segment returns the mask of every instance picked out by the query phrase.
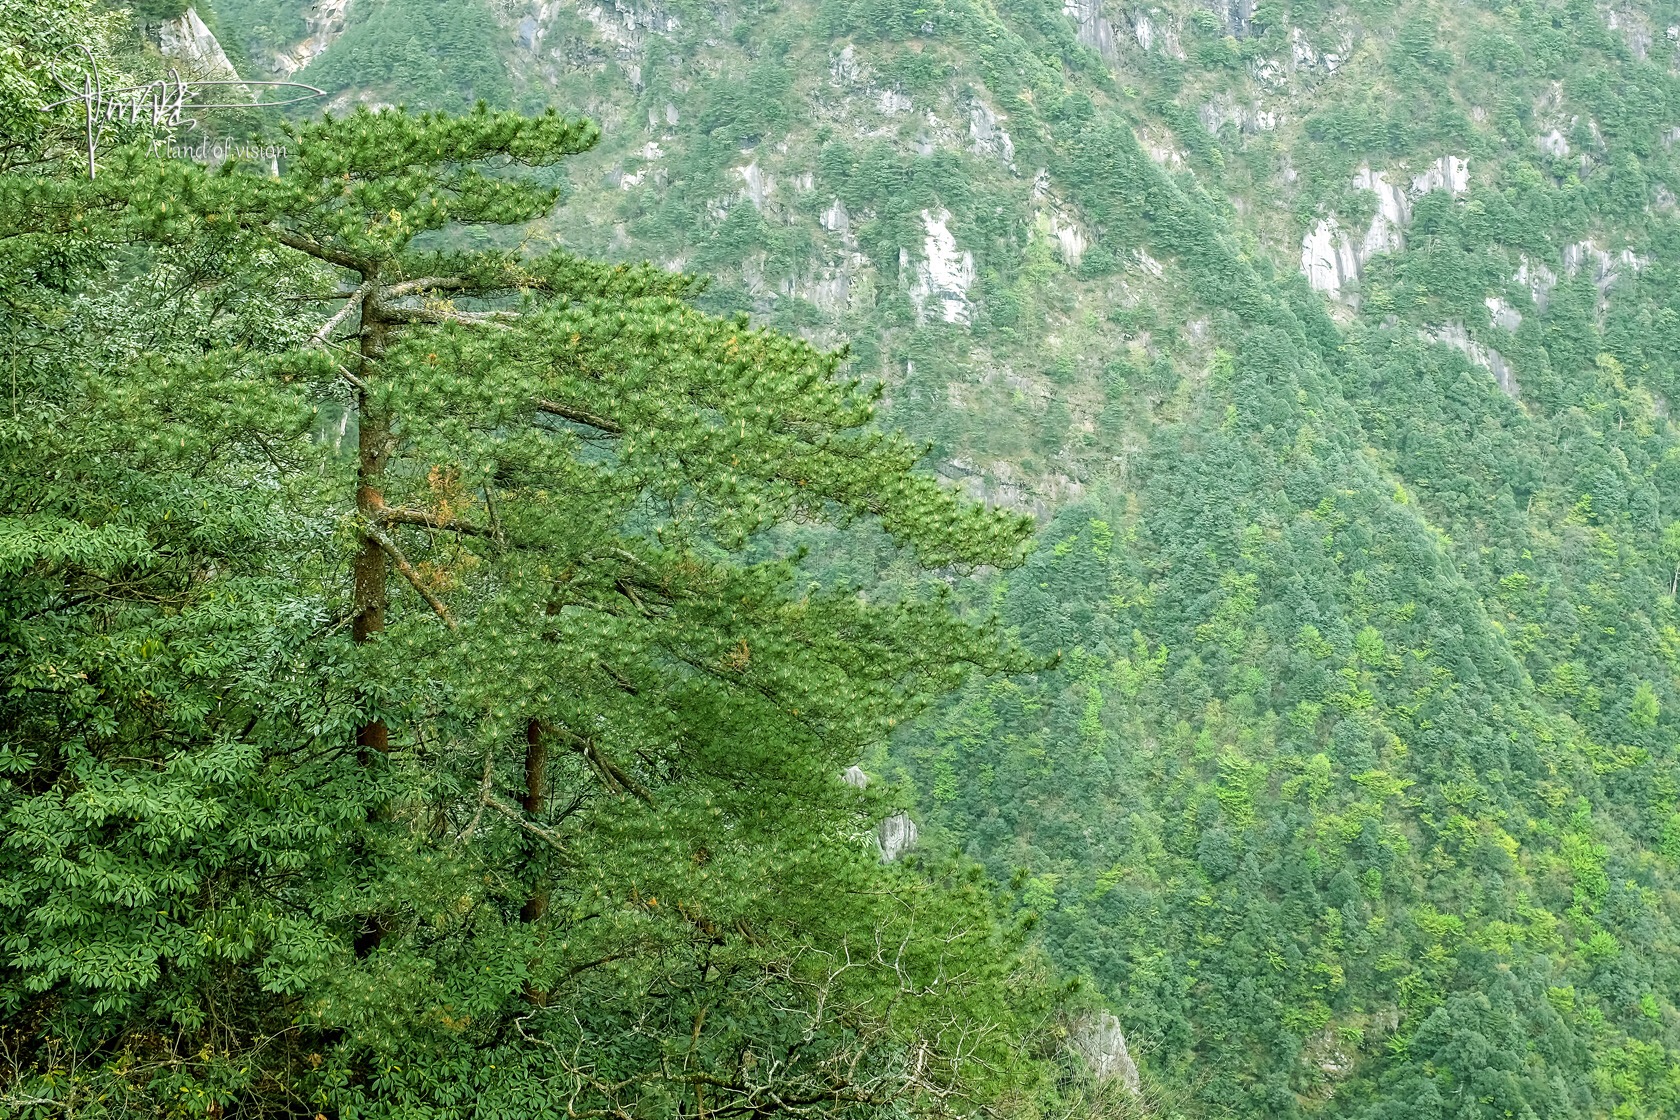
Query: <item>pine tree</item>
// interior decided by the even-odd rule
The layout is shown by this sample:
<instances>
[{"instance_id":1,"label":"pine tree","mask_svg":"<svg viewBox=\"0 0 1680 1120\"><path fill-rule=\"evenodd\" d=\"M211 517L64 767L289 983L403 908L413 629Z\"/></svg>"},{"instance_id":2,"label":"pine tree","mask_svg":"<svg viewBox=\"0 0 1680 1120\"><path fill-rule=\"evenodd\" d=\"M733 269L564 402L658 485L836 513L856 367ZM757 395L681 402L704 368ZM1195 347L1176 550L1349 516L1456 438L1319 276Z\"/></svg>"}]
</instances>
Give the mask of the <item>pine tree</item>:
<instances>
[{"instance_id":1,"label":"pine tree","mask_svg":"<svg viewBox=\"0 0 1680 1120\"><path fill-rule=\"evenodd\" d=\"M873 393L839 376L844 356L694 309L695 279L548 251L460 250L462 227L511 231L555 205L543 173L596 139L587 122L481 111L462 118L362 112L291 131L285 173L157 162L142 147L109 152L94 182L15 174L5 184L16 237L43 245L67 222L108 262L125 243L144 252L61 306L86 327L75 346L30 335L46 359L25 387L34 415L6 443L5 725L1 992L17 1034L15 1083L57 1099L90 1092L117 1111L181 1091L210 1111L404 1112L472 1098L484 1113L951 1109L959 1099L1030 1089L1032 1064L1003 1061L1046 993L1037 979L1010 989L1012 961L979 882L878 865L868 826L877 803L837 777L931 695L969 670L1011 663L987 628L960 619L938 580L863 587L823 585L806 570L797 541L878 534L906 572L1016 563L1028 524L965 504L915 469L920 449L871 427ZM33 1082L64 1044L94 1076ZM336 408L353 454L320 437Z\"/></svg>"}]
</instances>

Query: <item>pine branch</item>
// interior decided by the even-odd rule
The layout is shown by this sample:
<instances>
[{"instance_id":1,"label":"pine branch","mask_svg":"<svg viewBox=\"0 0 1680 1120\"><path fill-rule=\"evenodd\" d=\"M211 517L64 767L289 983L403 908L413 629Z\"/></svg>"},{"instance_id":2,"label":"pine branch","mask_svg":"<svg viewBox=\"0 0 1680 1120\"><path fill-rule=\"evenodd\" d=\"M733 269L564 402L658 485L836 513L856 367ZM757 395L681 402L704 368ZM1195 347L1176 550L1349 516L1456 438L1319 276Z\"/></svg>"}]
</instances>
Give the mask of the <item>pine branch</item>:
<instances>
[{"instance_id":1,"label":"pine branch","mask_svg":"<svg viewBox=\"0 0 1680 1120\"><path fill-rule=\"evenodd\" d=\"M651 807L654 803L651 793L632 778L600 750L593 740L577 734L568 728L544 724L543 729L552 733L567 742L582 755L610 790L628 792Z\"/></svg>"},{"instance_id":2,"label":"pine branch","mask_svg":"<svg viewBox=\"0 0 1680 1120\"><path fill-rule=\"evenodd\" d=\"M394 299L421 291L431 291L461 290L469 287L469 281L462 277L425 277L393 284L383 290L382 297L386 299Z\"/></svg>"},{"instance_id":3,"label":"pine branch","mask_svg":"<svg viewBox=\"0 0 1680 1120\"><path fill-rule=\"evenodd\" d=\"M318 346L326 344L335 329L360 308L362 299L375 286L375 281L369 280L341 298L348 300L344 306L328 320L310 339L308 345ZM339 298L336 292L334 298Z\"/></svg>"},{"instance_id":4,"label":"pine branch","mask_svg":"<svg viewBox=\"0 0 1680 1120\"><path fill-rule=\"evenodd\" d=\"M459 626L441 600L425 585L418 572L396 544L376 527L370 523L363 528L366 535L388 555L397 569L430 606L452 632L458 632Z\"/></svg>"},{"instance_id":5,"label":"pine branch","mask_svg":"<svg viewBox=\"0 0 1680 1120\"><path fill-rule=\"evenodd\" d=\"M491 537L495 535L494 530L469 524L458 519L441 517L428 511L402 508L386 507L377 511L376 518L381 524L404 524L469 535Z\"/></svg>"},{"instance_id":6,"label":"pine branch","mask_svg":"<svg viewBox=\"0 0 1680 1120\"><path fill-rule=\"evenodd\" d=\"M491 326L499 330L512 330L507 324L498 320L511 317L517 317L517 313L502 311L478 312L464 312L451 309L429 308L382 307L379 312L380 319L388 322L437 324L451 322L469 325Z\"/></svg>"},{"instance_id":7,"label":"pine branch","mask_svg":"<svg viewBox=\"0 0 1680 1120\"><path fill-rule=\"evenodd\" d=\"M375 272L374 262L322 244L307 236L292 230L278 227L270 227L270 231L280 243L318 259L359 273L365 276Z\"/></svg>"},{"instance_id":8,"label":"pine branch","mask_svg":"<svg viewBox=\"0 0 1680 1120\"><path fill-rule=\"evenodd\" d=\"M538 399L534 403L539 412L557 416L575 423L594 428L607 434L616 435L622 434L622 427L613 421L577 407L546 399Z\"/></svg>"}]
</instances>

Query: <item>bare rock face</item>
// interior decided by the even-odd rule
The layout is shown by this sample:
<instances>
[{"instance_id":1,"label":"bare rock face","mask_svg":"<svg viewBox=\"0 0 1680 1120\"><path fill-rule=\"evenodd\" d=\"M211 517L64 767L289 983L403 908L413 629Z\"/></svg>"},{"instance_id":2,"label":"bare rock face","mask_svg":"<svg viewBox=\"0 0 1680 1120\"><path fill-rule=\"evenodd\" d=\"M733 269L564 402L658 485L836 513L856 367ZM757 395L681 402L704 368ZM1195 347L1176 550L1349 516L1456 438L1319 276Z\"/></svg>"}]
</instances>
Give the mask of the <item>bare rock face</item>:
<instances>
[{"instance_id":1,"label":"bare rock face","mask_svg":"<svg viewBox=\"0 0 1680 1120\"><path fill-rule=\"evenodd\" d=\"M1423 332L1423 337L1430 341L1446 345L1461 352L1474 364L1491 372L1499 388L1514 400L1520 399L1520 388L1515 371L1502 354L1471 337L1462 322L1453 322L1442 327L1429 329Z\"/></svg>"},{"instance_id":2,"label":"bare rock face","mask_svg":"<svg viewBox=\"0 0 1680 1120\"><path fill-rule=\"evenodd\" d=\"M1358 278L1360 261L1350 236L1333 217L1320 220L1302 240L1302 270L1314 290L1335 296Z\"/></svg>"},{"instance_id":3,"label":"bare rock face","mask_svg":"<svg viewBox=\"0 0 1680 1120\"><path fill-rule=\"evenodd\" d=\"M305 17L308 34L304 40L288 50L276 54L269 65L277 74L287 78L306 67L324 52L344 30L350 0L315 0Z\"/></svg>"},{"instance_id":4,"label":"bare rock face","mask_svg":"<svg viewBox=\"0 0 1680 1120\"><path fill-rule=\"evenodd\" d=\"M907 813L900 812L890 816L881 822L877 832L877 841L883 863L895 862L899 857L916 846L918 835L917 826Z\"/></svg>"},{"instance_id":5,"label":"bare rock face","mask_svg":"<svg viewBox=\"0 0 1680 1120\"><path fill-rule=\"evenodd\" d=\"M1363 167L1354 177L1351 185L1375 194L1378 208L1363 236L1357 242L1332 216L1321 220L1303 237L1301 269L1312 288L1339 299L1345 288L1357 279L1365 263L1375 254L1400 251L1404 246L1404 230L1411 221L1413 200L1434 190L1447 190L1458 198L1469 191L1469 161L1451 155L1438 158L1410 180L1410 190L1389 180L1389 172Z\"/></svg>"},{"instance_id":6,"label":"bare rock face","mask_svg":"<svg viewBox=\"0 0 1680 1120\"><path fill-rule=\"evenodd\" d=\"M1249 135L1276 129L1281 120L1275 111L1263 109L1258 102L1242 103L1228 94L1220 94L1202 105L1197 114L1204 128L1212 135L1217 135L1226 124L1233 124L1240 134Z\"/></svg>"},{"instance_id":7,"label":"bare rock face","mask_svg":"<svg viewBox=\"0 0 1680 1120\"><path fill-rule=\"evenodd\" d=\"M974 98L969 107L969 150L977 154L999 156L1006 164L1012 164L1014 156L1014 144L1009 134L1003 127L998 116L984 101Z\"/></svg>"},{"instance_id":8,"label":"bare rock face","mask_svg":"<svg viewBox=\"0 0 1680 1120\"><path fill-rule=\"evenodd\" d=\"M1539 311L1544 312L1548 305L1550 292L1557 284L1558 276L1542 263L1532 262L1525 253L1520 259L1519 267L1513 278L1514 282L1528 289L1532 302Z\"/></svg>"},{"instance_id":9,"label":"bare rock face","mask_svg":"<svg viewBox=\"0 0 1680 1120\"><path fill-rule=\"evenodd\" d=\"M239 76L219 42L193 8L188 8L181 16L162 21L159 31L159 51L178 66L184 78L210 81L237 81Z\"/></svg>"},{"instance_id":10,"label":"bare rock face","mask_svg":"<svg viewBox=\"0 0 1680 1120\"><path fill-rule=\"evenodd\" d=\"M1488 309L1492 325L1508 332L1514 332L1521 326L1522 314L1502 298L1497 296L1485 298L1484 303Z\"/></svg>"},{"instance_id":11,"label":"bare rock face","mask_svg":"<svg viewBox=\"0 0 1680 1120\"><path fill-rule=\"evenodd\" d=\"M1142 1095L1138 1070L1130 1054L1118 1018L1106 1011L1077 1023L1070 1036L1069 1046L1089 1064L1097 1081L1119 1079L1129 1092L1136 1097Z\"/></svg>"},{"instance_id":12,"label":"bare rock face","mask_svg":"<svg viewBox=\"0 0 1680 1120\"><path fill-rule=\"evenodd\" d=\"M1248 34L1255 9L1255 0L1215 0L1214 9L1223 19L1227 33L1235 38L1242 39Z\"/></svg>"},{"instance_id":13,"label":"bare rock face","mask_svg":"<svg viewBox=\"0 0 1680 1120\"><path fill-rule=\"evenodd\" d=\"M968 323L971 309L967 293L977 277L972 253L958 250L954 237L947 226L952 215L942 208L937 214L924 210L922 215L925 231L922 260L911 270L908 253L902 249L900 261L901 275L907 279L913 274L909 294L920 321L925 322L936 316L945 323Z\"/></svg>"},{"instance_id":14,"label":"bare rock face","mask_svg":"<svg viewBox=\"0 0 1680 1120\"><path fill-rule=\"evenodd\" d=\"M869 784L868 774L858 766L854 765L846 770L842 775L842 781L849 786L859 789L866 789Z\"/></svg>"},{"instance_id":15,"label":"bare rock face","mask_svg":"<svg viewBox=\"0 0 1680 1120\"><path fill-rule=\"evenodd\" d=\"M736 174L740 176L744 184L744 196L749 200L756 210L763 211L770 196L775 190L774 178L762 170L755 160L746 166L735 168Z\"/></svg>"},{"instance_id":16,"label":"bare rock face","mask_svg":"<svg viewBox=\"0 0 1680 1120\"><path fill-rule=\"evenodd\" d=\"M1080 43L1094 50L1108 62L1113 63L1118 60L1118 51L1112 22L1105 15L1102 0L1064 0L1063 13L1074 20L1078 28L1077 36Z\"/></svg>"}]
</instances>

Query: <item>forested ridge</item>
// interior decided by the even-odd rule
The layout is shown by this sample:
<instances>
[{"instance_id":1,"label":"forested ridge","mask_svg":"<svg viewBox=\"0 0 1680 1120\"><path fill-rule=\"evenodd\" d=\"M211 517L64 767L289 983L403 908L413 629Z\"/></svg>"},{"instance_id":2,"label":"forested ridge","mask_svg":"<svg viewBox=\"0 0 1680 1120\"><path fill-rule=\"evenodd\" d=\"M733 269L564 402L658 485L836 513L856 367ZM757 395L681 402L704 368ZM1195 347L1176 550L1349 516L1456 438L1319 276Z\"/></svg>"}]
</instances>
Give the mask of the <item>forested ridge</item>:
<instances>
[{"instance_id":1,"label":"forested ridge","mask_svg":"<svg viewBox=\"0 0 1680 1120\"><path fill-rule=\"evenodd\" d=\"M1400 1118L1659 1117L1680 1113L1680 780L1680 448L1670 416L1680 364L1680 7L1670 4L1024 0L555 4L500 0L219 0L199 11L243 75L315 83L325 105L225 124L287 141L285 166L199 171L113 150L92 184L22 93L7 182L8 431L4 912L7 1107L23 1110L646 1116L719 1111ZM46 43L96 38L113 68L155 72L157 27L186 6L119 14L82 2L6 60L26 84ZM876 824L909 816L917 845L883 865Z\"/></svg>"}]
</instances>

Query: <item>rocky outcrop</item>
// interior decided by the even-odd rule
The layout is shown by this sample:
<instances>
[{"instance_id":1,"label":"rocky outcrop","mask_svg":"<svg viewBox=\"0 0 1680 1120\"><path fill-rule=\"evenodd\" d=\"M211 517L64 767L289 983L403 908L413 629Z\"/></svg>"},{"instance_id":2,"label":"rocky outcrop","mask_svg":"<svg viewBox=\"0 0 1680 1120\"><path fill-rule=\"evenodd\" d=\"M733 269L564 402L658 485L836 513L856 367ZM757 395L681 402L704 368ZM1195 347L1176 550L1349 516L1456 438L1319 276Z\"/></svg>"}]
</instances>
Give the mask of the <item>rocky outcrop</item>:
<instances>
[{"instance_id":1,"label":"rocky outcrop","mask_svg":"<svg viewBox=\"0 0 1680 1120\"><path fill-rule=\"evenodd\" d=\"M1375 254L1398 251L1404 247L1404 230L1411 220L1412 200L1434 190L1449 190L1456 198L1469 190L1469 162L1457 156L1442 156L1410 180L1409 192L1390 181L1388 172L1362 167L1351 182L1356 187L1374 193L1378 207L1366 231L1356 242L1334 215L1321 219L1302 239L1301 269L1313 289L1337 298L1357 279L1365 263Z\"/></svg>"},{"instance_id":2,"label":"rocky outcrop","mask_svg":"<svg viewBox=\"0 0 1680 1120\"><path fill-rule=\"evenodd\" d=\"M869 260L863 253L854 250L843 253L836 261L816 265L798 275L784 279L781 288L782 293L806 300L830 316L838 316L873 303L875 289Z\"/></svg>"},{"instance_id":3,"label":"rocky outcrop","mask_svg":"<svg viewBox=\"0 0 1680 1120\"><path fill-rule=\"evenodd\" d=\"M1321 69L1325 74L1335 74L1353 50L1352 36L1343 33L1334 50L1320 51L1300 28L1296 27L1289 31L1290 58L1293 69L1299 74L1310 74Z\"/></svg>"},{"instance_id":4,"label":"rocky outcrop","mask_svg":"<svg viewBox=\"0 0 1680 1120\"><path fill-rule=\"evenodd\" d=\"M1648 58L1654 39L1651 24L1643 13L1628 8L1608 10L1605 14L1608 29L1621 33L1634 57L1642 63Z\"/></svg>"},{"instance_id":5,"label":"rocky outcrop","mask_svg":"<svg viewBox=\"0 0 1680 1120\"><path fill-rule=\"evenodd\" d=\"M1624 272L1638 273L1648 262L1628 248L1614 255L1599 246L1595 240L1589 239L1565 247L1563 262L1566 274L1572 278L1587 269L1602 298Z\"/></svg>"},{"instance_id":6,"label":"rocky outcrop","mask_svg":"<svg viewBox=\"0 0 1680 1120\"><path fill-rule=\"evenodd\" d=\"M848 44L830 61L830 74L838 82L845 85L855 85L864 81L866 76L864 68L853 45Z\"/></svg>"},{"instance_id":7,"label":"rocky outcrop","mask_svg":"<svg viewBox=\"0 0 1680 1120\"><path fill-rule=\"evenodd\" d=\"M1255 9L1255 0L1215 0L1212 6L1214 11L1221 16L1227 33L1234 38L1241 39L1246 37L1250 29Z\"/></svg>"},{"instance_id":8,"label":"rocky outcrop","mask_svg":"<svg viewBox=\"0 0 1680 1120\"><path fill-rule=\"evenodd\" d=\"M1070 1033L1069 1045L1089 1066L1098 1081L1117 1080L1134 1096L1141 1096L1141 1085L1137 1067L1130 1054L1119 1020L1112 1013L1104 1011L1076 1023Z\"/></svg>"},{"instance_id":9,"label":"rocky outcrop","mask_svg":"<svg viewBox=\"0 0 1680 1120\"><path fill-rule=\"evenodd\" d=\"M1064 0L1063 6L1064 14L1073 19L1077 27L1077 37L1079 42L1095 51L1111 64L1118 60L1118 48L1113 24L1106 16L1102 0Z\"/></svg>"},{"instance_id":10,"label":"rocky outcrop","mask_svg":"<svg viewBox=\"0 0 1680 1120\"><path fill-rule=\"evenodd\" d=\"M1499 352L1472 338L1461 322L1454 322L1441 327L1429 328L1421 333L1425 339L1448 346L1461 352L1474 364L1490 372L1501 390L1514 400L1519 399L1519 385L1514 370Z\"/></svg>"},{"instance_id":11,"label":"rocky outcrop","mask_svg":"<svg viewBox=\"0 0 1680 1120\"><path fill-rule=\"evenodd\" d=\"M592 25L598 37L612 47L617 62L632 88L639 91L643 88L642 61L645 45L650 35L668 35L678 30L680 21L656 3L637 3L632 0L615 0L610 4L585 1L577 5L577 13ZM538 38L555 8L545 2L541 7L537 19L539 25Z\"/></svg>"},{"instance_id":12,"label":"rocky outcrop","mask_svg":"<svg viewBox=\"0 0 1680 1120\"><path fill-rule=\"evenodd\" d=\"M888 817L879 824L876 837L882 862L892 863L916 846L918 838L917 826L907 813L900 812Z\"/></svg>"},{"instance_id":13,"label":"rocky outcrop","mask_svg":"<svg viewBox=\"0 0 1680 1120\"><path fill-rule=\"evenodd\" d=\"M775 190L774 177L761 170L756 161L745 166L735 168L736 174L740 176L744 183L743 195L750 201L756 210L763 211L770 196Z\"/></svg>"},{"instance_id":14,"label":"rocky outcrop","mask_svg":"<svg viewBox=\"0 0 1680 1120\"><path fill-rule=\"evenodd\" d=\"M823 211L820 219L823 227L831 233L839 234L844 238L850 234L850 216L843 202L836 197L829 207Z\"/></svg>"},{"instance_id":15,"label":"rocky outcrop","mask_svg":"<svg viewBox=\"0 0 1680 1120\"><path fill-rule=\"evenodd\" d=\"M1153 8L1146 10L1137 10L1129 13L1128 20L1139 48L1146 52L1158 49L1169 56L1182 61L1186 56L1180 41L1177 22L1171 14L1159 8Z\"/></svg>"},{"instance_id":16,"label":"rocky outcrop","mask_svg":"<svg viewBox=\"0 0 1680 1120\"><path fill-rule=\"evenodd\" d=\"M1489 297L1483 301L1489 312L1491 324L1500 329L1513 333L1521 326L1522 314L1500 297Z\"/></svg>"},{"instance_id":17,"label":"rocky outcrop","mask_svg":"<svg viewBox=\"0 0 1680 1120\"><path fill-rule=\"evenodd\" d=\"M1263 109L1257 101L1244 103L1238 101L1229 94L1221 94L1202 105L1197 114L1203 126L1210 134L1217 135L1227 124L1234 125L1239 133L1251 135L1276 129L1281 120L1276 112Z\"/></svg>"},{"instance_id":18,"label":"rocky outcrop","mask_svg":"<svg viewBox=\"0 0 1680 1120\"><path fill-rule=\"evenodd\" d=\"M1071 269L1077 269L1092 240L1076 209L1053 192L1047 170L1041 170L1035 178L1032 196L1035 205L1034 228L1050 241L1060 259Z\"/></svg>"},{"instance_id":19,"label":"rocky outcrop","mask_svg":"<svg viewBox=\"0 0 1680 1120\"><path fill-rule=\"evenodd\" d=\"M868 774L855 764L842 773L842 781L849 786L859 789L866 789L869 784Z\"/></svg>"},{"instance_id":20,"label":"rocky outcrop","mask_svg":"<svg viewBox=\"0 0 1680 1120\"><path fill-rule=\"evenodd\" d=\"M969 139L968 150L976 154L997 156L1006 163L1013 164L1014 146L1012 139L995 112L982 100L976 97L969 104Z\"/></svg>"},{"instance_id":21,"label":"rocky outcrop","mask_svg":"<svg viewBox=\"0 0 1680 1120\"><path fill-rule=\"evenodd\" d=\"M1321 220L1304 237L1302 243L1302 271L1313 290L1336 296L1358 279L1360 260L1350 237L1333 216Z\"/></svg>"},{"instance_id":22,"label":"rocky outcrop","mask_svg":"<svg viewBox=\"0 0 1680 1120\"><path fill-rule=\"evenodd\" d=\"M292 47L273 56L269 65L274 72L286 78L305 68L323 53L342 33L345 27L350 0L315 0L306 13L305 18L308 33L304 40Z\"/></svg>"},{"instance_id":23,"label":"rocky outcrop","mask_svg":"<svg viewBox=\"0 0 1680 1120\"><path fill-rule=\"evenodd\" d=\"M948 225L952 215L942 208L937 214L927 210L921 211L925 232L922 259L911 268L908 251L901 249L900 266L901 278L909 282L909 294L920 321L925 322L935 317L946 323L969 323L971 311L968 293L977 275L972 254L958 249Z\"/></svg>"},{"instance_id":24,"label":"rocky outcrop","mask_svg":"<svg viewBox=\"0 0 1680 1120\"><path fill-rule=\"evenodd\" d=\"M184 78L205 81L237 81L239 76L218 40L194 9L189 7L180 16L164 20L159 28L158 39L159 50L178 70ZM243 97L250 98L250 92L242 89Z\"/></svg>"},{"instance_id":25,"label":"rocky outcrop","mask_svg":"<svg viewBox=\"0 0 1680 1120\"><path fill-rule=\"evenodd\" d=\"M1468 160L1455 156L1442 156L1412 180L1413 194L1421 195L1434 190L1448 190L1456 197L1467 193L1469 186Z\"/></svg>"},{"instance_id":26,"label":"rocky outcrop","mask_svg":"<svg viewBox=\"0 0 1680 1120\"><path fill-rule=\"evenodd\" d=\"M1513 282L1526 288L1529 292L1531 300L1538 311L1544 312L1548 306L1550 293L1559 280L1556 274L1543 264L1531 261L1525 253L1520 258L1519 267L1513 278Z\"/></svg>"}]
</instances>

